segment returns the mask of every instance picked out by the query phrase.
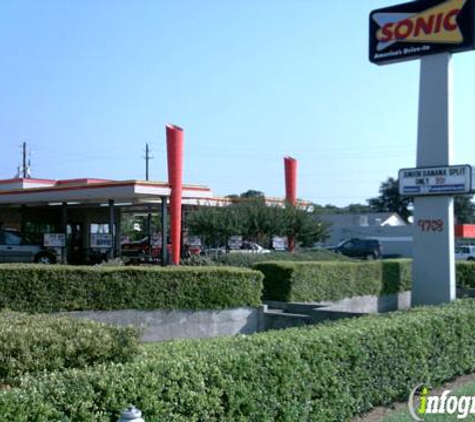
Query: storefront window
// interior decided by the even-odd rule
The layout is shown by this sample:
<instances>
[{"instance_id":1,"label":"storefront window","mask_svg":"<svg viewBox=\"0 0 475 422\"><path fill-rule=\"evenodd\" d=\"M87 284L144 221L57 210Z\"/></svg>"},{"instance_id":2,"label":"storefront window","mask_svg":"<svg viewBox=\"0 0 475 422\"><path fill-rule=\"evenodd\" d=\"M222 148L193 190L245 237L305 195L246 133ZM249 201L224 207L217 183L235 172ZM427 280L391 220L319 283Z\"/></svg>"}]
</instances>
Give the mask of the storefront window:
<instances>
[{"instance_id":1,"label":"storefront window","mask_svg":"<svg viewBox=\"0 0 475 422\"><path fill-rule=\"evenodd\" d=\"M109 225L107 224L99 224L93 223L91 224L90 225L90 233L93 234L108 234L109 232Z\"/></svg>"}]
</instances>

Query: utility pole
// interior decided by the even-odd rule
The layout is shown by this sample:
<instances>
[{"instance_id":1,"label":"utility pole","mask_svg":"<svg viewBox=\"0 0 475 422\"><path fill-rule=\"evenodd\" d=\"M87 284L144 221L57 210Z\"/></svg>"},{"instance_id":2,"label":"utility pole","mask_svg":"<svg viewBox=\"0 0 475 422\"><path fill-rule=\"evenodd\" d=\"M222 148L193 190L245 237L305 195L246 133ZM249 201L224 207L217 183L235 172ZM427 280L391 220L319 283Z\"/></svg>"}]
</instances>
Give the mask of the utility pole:
<instances>
[{"instance_id":1,"label":"utility pole","mask_svg":"<svg viewBox=\"0 0 475 422\"><path fill-rule=\"evenodd\" d=\"M149 251L150 254L151 252L152 238L152 214L148 211L147 218L147 240ZM146 166L146 181L149 181L149 162L153 157L150 156L149 144L147 142L146 145L146 154L145 158Z\"/></svg>"},{"instance_id":2,"label":"utility pole","mask_svg":"<svg viewBox=\"0 0 475 422\"><path fill-rule=\"evenodd\" d=\"M146 154L145 158L146 164L146 181L150 180L149 179L149 161L154 158L150 156L149 144L147 142L146 147Z\"/></svg>"},{"instance_id":3,"label":"utility pole","mask_svg":"<svg viewBox=\"0 0 475 422\"><path fill-rule=\"evenodd\" d=\"M17 167L17 173L16 177L29 178L31 177L31 163L29 158L27 162L28 151L27 148L27 143L23 142L21 146L22 150L22 163L21 165Z\"/></svg>"},{"instance_id":4,"label":"utility pole","mask_svg":"<svg viewBox=\"0 0 475 422\"><path fill-rule=\"evenodd\" d=\"M27 146L26 142L23 142L23 161L22 172L23 178L27 178L27 160L26 162L27 156Z\"/></svg>"}]
</instances>

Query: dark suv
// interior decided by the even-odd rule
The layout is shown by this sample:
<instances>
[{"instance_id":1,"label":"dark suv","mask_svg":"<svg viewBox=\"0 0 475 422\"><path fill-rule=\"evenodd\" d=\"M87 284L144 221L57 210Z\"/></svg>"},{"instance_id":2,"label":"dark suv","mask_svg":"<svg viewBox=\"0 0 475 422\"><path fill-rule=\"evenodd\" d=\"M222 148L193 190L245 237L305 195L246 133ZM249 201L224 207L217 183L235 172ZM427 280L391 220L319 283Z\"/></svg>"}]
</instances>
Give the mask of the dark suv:
<instances>
[{"instance_id":1,"label":"dark suv","mask_svg":"<svg viewBox=\"0 0 475 422\"><path fill-rule=\"evenodd\" d=\"M356 258L361 258L369 260L377 259L382 257L382 249L381 245L379 241L375 239L370 239L350 238L352 239L347 239L339 243L337 246L329 248L331 250L337 253L340 253L346 256Z\"/></svg>"},{"instance_id":2,"label":"dark suv","mask_svg":"<svg viewBox=\"0 0 475 422\"><path fill-rule=\"evenodd\" d=\"M14 230L6 229L0 229L0 263L23 262L33 262L47 264L52 264L56 262L56 257L54 253L46 250L43 246L29 243L22 237L20 233Z\"/></svg>"}]
</instances>

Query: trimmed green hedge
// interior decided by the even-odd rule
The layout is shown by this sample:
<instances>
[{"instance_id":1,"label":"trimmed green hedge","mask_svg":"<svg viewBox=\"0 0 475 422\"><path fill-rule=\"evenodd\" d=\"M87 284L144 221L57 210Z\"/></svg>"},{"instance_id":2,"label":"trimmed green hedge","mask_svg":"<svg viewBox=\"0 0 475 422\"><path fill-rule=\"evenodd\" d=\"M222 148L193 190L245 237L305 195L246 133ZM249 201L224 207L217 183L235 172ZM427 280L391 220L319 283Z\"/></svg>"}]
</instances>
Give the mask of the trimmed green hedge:
<instances>
[{"instance_id":1,"label":"trimmed green hedge","mask_svg":"<svg viewBox=\"0 0 475 422\"><path fill-rule=\"evenodd\" d=\"M412 260L406 259L382 260L370 262L280 262L264 262L255 264L253 268L264 273L264 287L263 298L269 300L292 301L312 301L337 300L360 295L385 295L403 292L411 289L412 281ZM475 288L475 263L465 262L456 262L456 285L465 288Z\"/></svg>"},{"instance_id":2,"label":"trimmed green hedge","mask_svg":"<svg viewBox=\"0 0 475 422\"><path fill-rule=\"evenodd\" d=\"M266 261L335 261L350 262L355 260L327 250L322 249L315 251L307 251L291 253L289 252L274 252L261 254L251 253L229 253L221 255L212 260L221 265L252 268L255 263Z\"/></svg>"},{"instance_id":3,"label":"trimmed green hedge","mask_svg":"<svg viewBox=\"0 0 475 422\"><path fill-rule=\"evenodd\" d=\"M18 311L39 312L85 310L150 309L218 309L245 306L257 306L261 304L262 274L253 270L222 267L85 267L26 265L0 265L0 309L7 308Z\"/></svg>"},{"instance_id":4,"label":"trimmed green hedge","mask_svg":"<svg viewBox=\"0 0 475 422\"><path fill-rule=\"evenodd\" d=\"M460 262L460 261L456 263L456 274L457 286L465 288L475 288L475 263L469 262Z\"/></svg>"},{"instance_id":5,"label":"trimmed green hedge","mask_svg":"<svg viewBox=\"0 0 475 422\"><path fill-rule=\"evenodd\" d=\"M435 386L455 376L475 371L475 301L465 300L446 306L420 308L410 311L341 321L312 327L296 328L248 336L200 341L181 341L155 345L133 362L123 365L106 365L84 370L70 370L65 373L23 378L21 388L0 392L0 420L31 421L68 421L72 422L117 421L120 410L132 403L142 410L146 421L309 421L328 422L345 421L376 406L405 399L417 384L426 383Z\"/></svg>"},{"instance_id":6,"label":"trimmed green hedge","mask_svg":"<svg viewBox=\"0 0 475 422\"><path fill-rule=\"evenodd\" d=\"M386 260L380 261L355 263L351 262L268 262L255 264L253 268L265 274L263 298L268 300L291 301L301 301L308 302L313 301L336 300L363 295L382 295L402 292L410 288L411 280L411 260Z\"/></svg>"},{"instance_id":7,"label":"trimmed green hedge","mask_svg":"<svg viewBox=\"0 0 475 422\"><path fill-rule=\"evenodd\" d=\"M76 367L82 367L110 361L125 362L138 352L138 329L131 327L116 327L92 321L47 315L32 315L3 311L0 315L0 383L12 384L21 375L28 373L34 373Z\"/></svg>"}]
</instances>

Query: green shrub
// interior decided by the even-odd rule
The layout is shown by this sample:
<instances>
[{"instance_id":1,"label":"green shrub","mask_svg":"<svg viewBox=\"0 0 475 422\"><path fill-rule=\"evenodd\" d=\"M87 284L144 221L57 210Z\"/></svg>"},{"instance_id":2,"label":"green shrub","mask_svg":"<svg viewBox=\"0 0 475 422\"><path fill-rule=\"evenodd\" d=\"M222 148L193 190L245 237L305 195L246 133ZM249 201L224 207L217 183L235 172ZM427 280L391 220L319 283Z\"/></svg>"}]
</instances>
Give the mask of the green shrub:
<instances>
[{"instance_id":1,"label":"green shrub","mask_svg":"<svg viewBox=\"0 0 475 422\"><path fill-rule=\"evenodd\" d=\"M261 302L262 274L253 270L222 267L116 267L86 267L23 265L0 265L0 309L7 307L15 311L38 312L83 310L150 309L218 309L243 306L258 306Z\"/></svg>"},{"instance_id":2,"label":"green shrub","mask_svg":"<svg viewBox=\"0 0 475 422\"><path fill-rule=\"evenodd\" d=\"M83 367L98 363L110 361L124 362L130 359L138 350L138 330L132 327L116 327L87 320L72 319L64 316L38 315L32 315L3 311L0 315L0 383L11 383L22 374L76 367Z\"/></svg>"},{"instance_id":3,"label":"green shrub","mask_svg":"<svg viewBox=\"0 0 475 422\"><path fill-rule=\"evenodd\" d=\"M456 262L456 274L457 286L465 288L475 288L475 263L469 262Z\"/></svg>"},{"instance_id":4,"label":"green shrub","mask_svg":"<svg viewBox=\"0 0 475 422\"><path fill-rule=\"evenodd\" d=\"M328 422L345 421L376 406L407 398L410 391L420 382L435 386L452 377L475 370L475 303L472 299L445 306L419 308L411 311L340 321L319 326L288 329L249 336L197 341L177 341L150 347L133 362L122 365L110 364L84 370L71 370L63 373L23 378L21 388L0 392L0 420L31 421L69 421L74 422L117 421L120 410L132 402L142 410L146 421L309 421Z\"/></svg>"},{"instance_id":5,"label":"green shrub","mask_svg":"<svg viewBox=\"0 0 475 422\"><path fill-rule=\"evenodd\" d=\"M216 266L217 264L211 258L199 255L191 255L190 257L182 259L180 262L180 265L191 266Z\"/></svg>"},{"instance_id":6,"label":"green shrub","mask_svg":"<svg viewBox=\"0 0 475 422\"><path fill-rule=\"evenodd\" d=\"M409 289L411 280L410 261L404 260L361 262L267 262L255 264L253 268L264 273L264 287L263 298L269 300L310 302L314 301L337 300L359 295L384 295L402 292Z\"/></svg>"},{"instance_id":7,"label":"green shrub","mask_svg":"<svg viewBox=\"0 0 475 422\"><path fill-rule=\"evenodd\" d=\"M314 251L308 251L291 253L289 252L273 252L264 254L246 253L229 253L220 255L213 260L217 263L224 265L251 268L255 263L266 261L337 261L350 262L354 260L339 254L334 253L324 249Z\"/></svg>"},{"instance_id":8,"label":"green shrub","mask_svg":"<svg viewBox=\"0 0 475 422\"><path fill-rule=\"evenodd\" d=\"M410 290L412 286L412 260L408 259L400 259L396 260L385 260L381 261L382 269L382 290L383 294L392 294L399 293Z\"/></svg>"}]
</instances>

